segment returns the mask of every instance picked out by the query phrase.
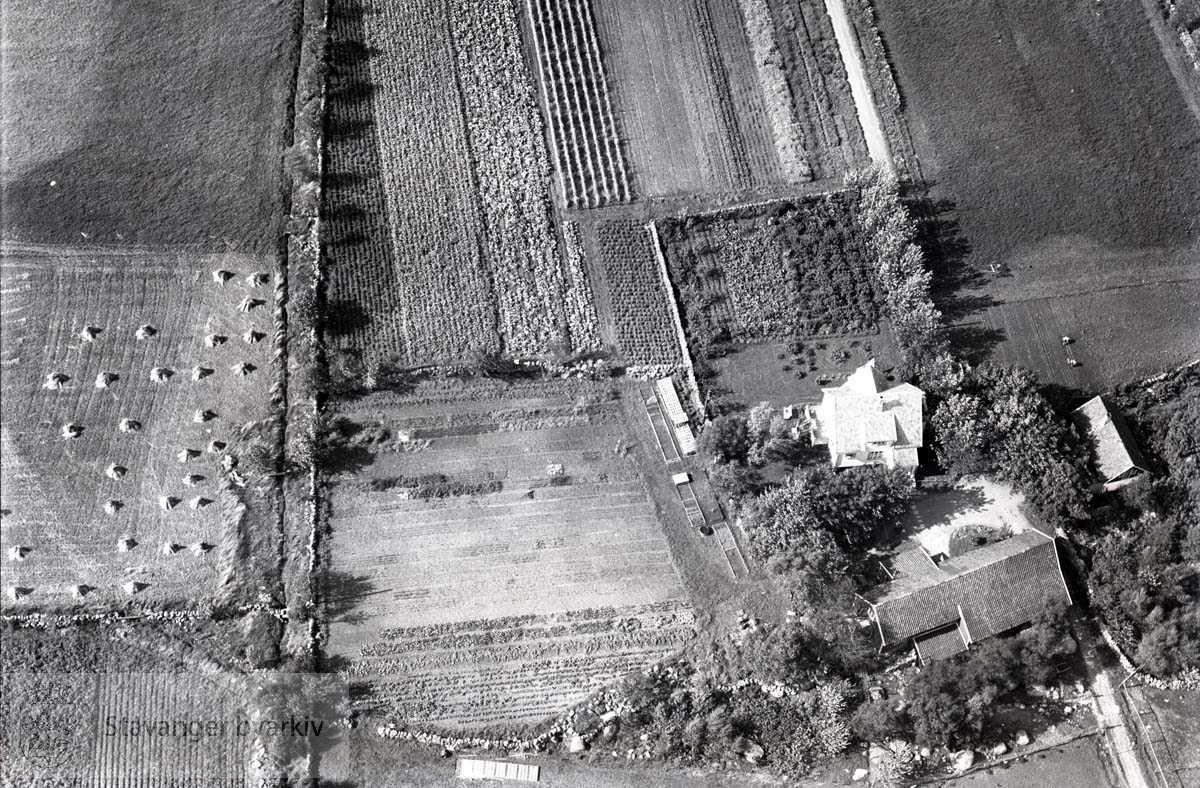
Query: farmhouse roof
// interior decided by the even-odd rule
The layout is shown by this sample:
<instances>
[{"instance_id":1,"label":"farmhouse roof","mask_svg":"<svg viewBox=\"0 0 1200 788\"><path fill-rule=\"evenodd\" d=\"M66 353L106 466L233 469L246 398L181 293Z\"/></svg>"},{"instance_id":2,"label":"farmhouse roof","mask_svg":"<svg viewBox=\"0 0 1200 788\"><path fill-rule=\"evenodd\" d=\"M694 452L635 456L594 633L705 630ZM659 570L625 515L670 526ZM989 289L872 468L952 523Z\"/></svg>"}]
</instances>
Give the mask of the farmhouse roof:
<instances>
[{"instance_id":1,"label":"farmhouse roof","mask_svg":"<svg viewBox=\"0 0 1200 788\"><path fill-rule=\"evenodd\" d=\"M1074 411L1072 415L1074 422L1091 445L1097 469L1104 483L1111 481L1132 469L1148 471L1147 465L1122 414L1107 403L1102 396L1096 396Z\"/></svg>"},{"instance_id":2,"label":"farmhouse roof","mask_svg":"<svg viewBox=\"0 0 1200 788\"><path fill-rule=\"evenodd\" d=\"M831 455L868 451L872 446L919 447L923 442L923 392L915 386L905 383L888 388L887 381L877 369L873 358L855 371L841 386L825 389L820 415L823 433L828 436Z\"/></svg>"},{"instance_id":3,"label":"farmhouse roof","mask_svg":"<svg viewBox=\"0 0 1200 788\"><path fill-rule=\"evenodd\" d=\"M944 561L933 571L900 571L893 581L878 588L868 596L884 645L892 645L955 624L961 624L971 642L1003 632L1031 621L1050 599L1071 600L1059 565L1054 539L1032 529ZM925 567L917 557L897 558L897 567Z\"/></svg>"}]
</instances>

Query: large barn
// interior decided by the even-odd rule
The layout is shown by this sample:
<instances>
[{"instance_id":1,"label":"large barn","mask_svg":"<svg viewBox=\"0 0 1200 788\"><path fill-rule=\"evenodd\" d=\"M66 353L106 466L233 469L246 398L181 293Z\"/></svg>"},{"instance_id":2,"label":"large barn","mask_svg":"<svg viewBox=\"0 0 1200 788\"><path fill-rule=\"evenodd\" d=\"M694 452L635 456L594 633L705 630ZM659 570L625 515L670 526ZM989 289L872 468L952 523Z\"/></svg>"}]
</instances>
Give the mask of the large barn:
<instances>
[{"instance_id":1,"label":"large barn","mask_svg":"<svg viewBox=\"0 0 1200 788\"><path fill-rule=\"evenodd\" d=\"M1054 538L1032 529L938 563L920 547L897 555L893 565L893 580L864 597L870 606L870 619L876 624L882 649L895 649L912 645L922 663L964 652L975 642L1020 628L1031 622L1048 603L1058 600L1070 605L1071 598L1062 573Z\"/></svg>"}]
</instances>

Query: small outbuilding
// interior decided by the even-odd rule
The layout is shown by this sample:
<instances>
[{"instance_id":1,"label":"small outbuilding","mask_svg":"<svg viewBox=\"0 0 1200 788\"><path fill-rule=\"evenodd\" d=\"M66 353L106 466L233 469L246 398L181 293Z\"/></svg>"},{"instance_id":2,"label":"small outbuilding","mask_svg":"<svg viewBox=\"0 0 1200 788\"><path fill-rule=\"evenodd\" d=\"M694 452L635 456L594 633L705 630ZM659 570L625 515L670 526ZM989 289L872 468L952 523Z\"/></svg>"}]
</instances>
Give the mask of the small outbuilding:
<instances>
[{"instance_id":1,"label":"small outbuilding","mask_svg":"<svg viewBox=\"0 0 1200 788\"><path fill-rule=\"evenodd\" d=\"M1098 491L1109 492L1131 483L1141 475L1149 473L1149 468L1122 414L1108 403L1102 396L1096 396L1077 409L1072 414L1072 420L1083 438L1090 444L1097 481L1095 487Z\"/></svg>"}]
</instances>

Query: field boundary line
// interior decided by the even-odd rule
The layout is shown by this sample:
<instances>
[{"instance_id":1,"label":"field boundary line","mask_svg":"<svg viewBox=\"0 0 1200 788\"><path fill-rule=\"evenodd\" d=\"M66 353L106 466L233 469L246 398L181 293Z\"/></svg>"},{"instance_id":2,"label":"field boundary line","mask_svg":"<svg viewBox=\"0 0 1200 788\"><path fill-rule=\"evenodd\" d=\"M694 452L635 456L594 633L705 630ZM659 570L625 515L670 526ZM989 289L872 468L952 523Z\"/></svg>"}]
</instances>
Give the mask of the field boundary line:
<instances>
[{"instance_id":1,"label":"field boundary line","mask_svg":"<svg viewBox=\"0 0 1200 788\"><path fill-rule=\"evenodd\" d=\"M872 88L866 76L864 58L856 35L850 21L844 0L825 0L825 7L832 24L847 75L857 112L858 118L871 159L886 168L890 175L896 175L896 166L886 135L883 130L882 117L876 104Z\"/></svg>"},{"instance_id":2,"label":"field boundary line","mask_svg":"<svg viewBox=\"0 0 1200 788\"><path fill-rule=\"evenodd\" d=\"M655 221L650 221L646 226L650 234L655 258L670 307L672 319L684 364L684 369L689 386L689 398L700 417L704 418L704 407L699 395L699 387L695 376L693 362L682 324L680 311L663 252L661 242Z\"/></svg>"}]
</instances>

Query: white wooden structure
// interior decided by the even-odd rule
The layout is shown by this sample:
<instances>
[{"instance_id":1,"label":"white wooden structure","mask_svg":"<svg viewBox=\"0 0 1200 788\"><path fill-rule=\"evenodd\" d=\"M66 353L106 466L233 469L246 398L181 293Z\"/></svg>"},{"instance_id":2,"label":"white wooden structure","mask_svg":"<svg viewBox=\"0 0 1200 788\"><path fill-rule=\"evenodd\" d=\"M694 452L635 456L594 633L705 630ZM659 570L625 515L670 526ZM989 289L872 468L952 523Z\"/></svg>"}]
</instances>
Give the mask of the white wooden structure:
<instances>
[{"instance_id":1,"label":"white wooden structure","mask_svg":"<svg viewBox=\"0 0 1200 788\"><path fill-rule=\"evenodd\" d=\"M511 780L527 782L538 782L540 778L540 766L535 764L523 764L507 762L461 758L457 762L456 776L463 779L482 779Z\"/></svg>"},{"instance_id":2,"label":"white wooden structure","mask_svg":"<svg viewBox=\"0 0 1200 788\"><path fill-rule=\"evenodd\" d=\"M689 424L688 423L674 425L674 430L678 445L681 453L685 455L695 454L697 450L697 443Z\"/></svg>"},{"instance_id":3,"label":"white wooden structure","mask_svg":"<svg viewBox=\"0 0 1200 788\"><path fill-rule=\"evenodd\" d=\"M657 381L657 390L666 414L672 425L678 426L687 423L689 419L678 397L672 378L666 377Z\"/></svg>"}]
</instances>

